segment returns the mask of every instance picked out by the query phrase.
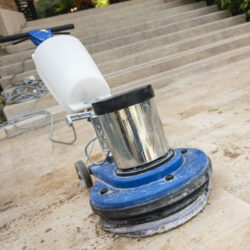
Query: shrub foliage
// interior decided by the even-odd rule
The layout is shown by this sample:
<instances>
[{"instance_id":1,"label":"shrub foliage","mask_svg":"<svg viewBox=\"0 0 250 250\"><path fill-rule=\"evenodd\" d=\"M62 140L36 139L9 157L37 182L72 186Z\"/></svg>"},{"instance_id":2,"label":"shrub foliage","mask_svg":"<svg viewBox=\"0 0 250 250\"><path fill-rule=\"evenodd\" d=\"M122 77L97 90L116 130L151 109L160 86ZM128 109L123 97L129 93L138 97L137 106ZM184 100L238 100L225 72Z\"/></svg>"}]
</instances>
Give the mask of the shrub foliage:
<instances>
[{"instance_id":1,"label":"shrub foliage","mask_svg":"<svg viewBox=\"0 0 250 250\"><path fill-rule=\"evenodd\" d=\"M218 5L220 9L224 10L228 10L229 11L234 15L245 13L248 21L250 20L250 0L215 0L215 1Z\"/></svg>"},{"instance_id":2,"label":"shrub foliage","mask_svg":"<svg viewBox=\"0 0 250 250\"><path fill-rule=\"evenodd\" d=\"M67 13L74 5L74 4L73 0L57 0L53 1L49 0L37 0L36 4L36 8L39 18L43 18L60 14Z\"/></svg>"}]
</instances>

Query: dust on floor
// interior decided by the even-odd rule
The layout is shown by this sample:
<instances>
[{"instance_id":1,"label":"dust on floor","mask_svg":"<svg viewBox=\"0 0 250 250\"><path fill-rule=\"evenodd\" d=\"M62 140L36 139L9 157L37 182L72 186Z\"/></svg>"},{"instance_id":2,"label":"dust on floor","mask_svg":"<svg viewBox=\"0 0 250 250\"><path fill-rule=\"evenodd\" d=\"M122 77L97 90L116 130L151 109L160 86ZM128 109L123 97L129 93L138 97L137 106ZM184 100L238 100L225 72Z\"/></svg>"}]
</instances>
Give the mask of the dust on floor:
<instances>
[{"instance_id":1,"label":"dust on floor","mask_svg":"<svg viewBox=\"0 0 250 250\"><path fill-rule=\"evenodd\" d=\"M102 231L97 217L92 212L89 205L89 191L83 188L77 178L73 165L75 161L83 158L83 145L87 143L94 134L88 122L80 122L76 124L78 139L73 146L60 145L51 143L48 138L48 126L17 137L0 142L0 243L1 249L117 249L121 250L130 249L157 249L161 250L178 249L249 249L250 243L250 165L249 161L250 149L250 75L249 71L250 59L220 69L172 84L156 91L156 100L167 136L172 147L197 147L207 152L211 159L213 164L212 184L213 188L209 203L205 211L184 225L170 232L146 238L136 239L121 238ZM55 126L55 135L61 139L70 139L72 134L62 121Z\"/></svg>"}]
</instances>

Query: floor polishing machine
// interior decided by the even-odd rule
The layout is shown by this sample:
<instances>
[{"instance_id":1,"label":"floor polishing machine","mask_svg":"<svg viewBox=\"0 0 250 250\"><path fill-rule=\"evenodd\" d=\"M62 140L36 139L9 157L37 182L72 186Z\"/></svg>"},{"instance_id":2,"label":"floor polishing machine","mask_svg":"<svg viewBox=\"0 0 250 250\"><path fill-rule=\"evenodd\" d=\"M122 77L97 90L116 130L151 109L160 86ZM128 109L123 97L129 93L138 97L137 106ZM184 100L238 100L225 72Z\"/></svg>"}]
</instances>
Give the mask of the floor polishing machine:
<instances>
[{"instance_id":1,"label":"floor polishing machine","mask_svg":"<svg viewBox=\"0 0 250 250\"><path fill-rule=\"evenodd\" d=\"M80 161L76 162L75 166L79 179L86 188L92 188L90 192L90 205L95 214L100 217L101 225L104 230L117 234L130 237L142 237L168 231L186 222L203 210L206 205L210 191L210 177L212 170L210 158L202 151L194 148L172 148L168 145L154 99L154 90L150 84L112 96L109 86L93 60L86 49L78 39L63 32L60 36L53 36L53 32L73 28L73 25L65 25L60 27L40 29L23 34L1 38L2 42L19 39L31 39L37 47L32 57L39 75L50 92L68 114L65 120L70 127L75 120L86 119L92 123L96 136L84 147L88 162L92 163L88 167L86 162ZM95 162L91 159L90 152L96 139L105 154L103 161ZM91 176L95 176L98 180L94 186Z\"/></svg>"}]
</instances>

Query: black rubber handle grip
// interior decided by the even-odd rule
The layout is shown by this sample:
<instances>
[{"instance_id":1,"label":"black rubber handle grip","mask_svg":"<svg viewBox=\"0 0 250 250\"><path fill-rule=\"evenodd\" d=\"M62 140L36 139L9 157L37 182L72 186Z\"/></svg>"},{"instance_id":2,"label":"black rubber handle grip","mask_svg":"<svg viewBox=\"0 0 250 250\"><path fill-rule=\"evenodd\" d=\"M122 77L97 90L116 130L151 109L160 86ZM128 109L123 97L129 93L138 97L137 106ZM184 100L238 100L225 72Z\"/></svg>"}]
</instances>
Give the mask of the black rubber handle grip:
<instances>
[{"instance_id":1,"label":"black rubber handle grip","mask_svg":"<svg viewBox=\"0 0 250 250\"><path fill-rule=\"evenodd\" d=\"M51 28L50 28L52 32L56 32L65 30L74 29L75 25L74 27L74 24L68 24L66 25L59 26Z\"/></svg>"},{"instance_id":2,"label":"black rubber handle grip","mask_svg":"<svg viewBox=\"0 0 250 250\"><path fill-rule=\"evenodd\" d=\"M7 36L1 37L0 38L0 43L1 43L17 40L25 38L29 38L29 35L27 31L26 33L22 33L14 35ZM58 26L50 28L52 32L56 32L70 29L74 29L74 24L68 24L66 25Z\"/></svg>"},{"instance_id":3,"label":"black rubber handle grip","mask_svg":"<svg viewBox=\"0 0 250 250\"><path fill-rule=\"evenodd\" d=\"M26 38L30 37L29 36L27 32L26 33L16 34L17 35L12 35L1 37L0 38L0 43L2 43L12 41L21 39Z\"/></svg>"}]
</instances>

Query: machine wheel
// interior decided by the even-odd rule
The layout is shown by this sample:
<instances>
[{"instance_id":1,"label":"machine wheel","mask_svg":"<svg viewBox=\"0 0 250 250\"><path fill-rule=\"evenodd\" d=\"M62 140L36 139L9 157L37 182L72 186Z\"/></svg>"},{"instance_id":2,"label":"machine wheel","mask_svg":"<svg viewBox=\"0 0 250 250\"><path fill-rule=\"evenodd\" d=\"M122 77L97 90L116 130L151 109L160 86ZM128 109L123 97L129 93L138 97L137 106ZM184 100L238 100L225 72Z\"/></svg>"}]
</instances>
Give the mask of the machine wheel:
<instances>
[{"instance_id":1,"label":"machine wheel","mask_svg":"<svg viewBox=\"0 0 250 250\"><path fill-rule=\"evenodd\" d=\"M75 163L75 167L78 177L80 180L83 186L87 188L91 188L93 185L92 179L89 171L86 165L83 161L78 161Z\"/></svg>"}]
</instances>

